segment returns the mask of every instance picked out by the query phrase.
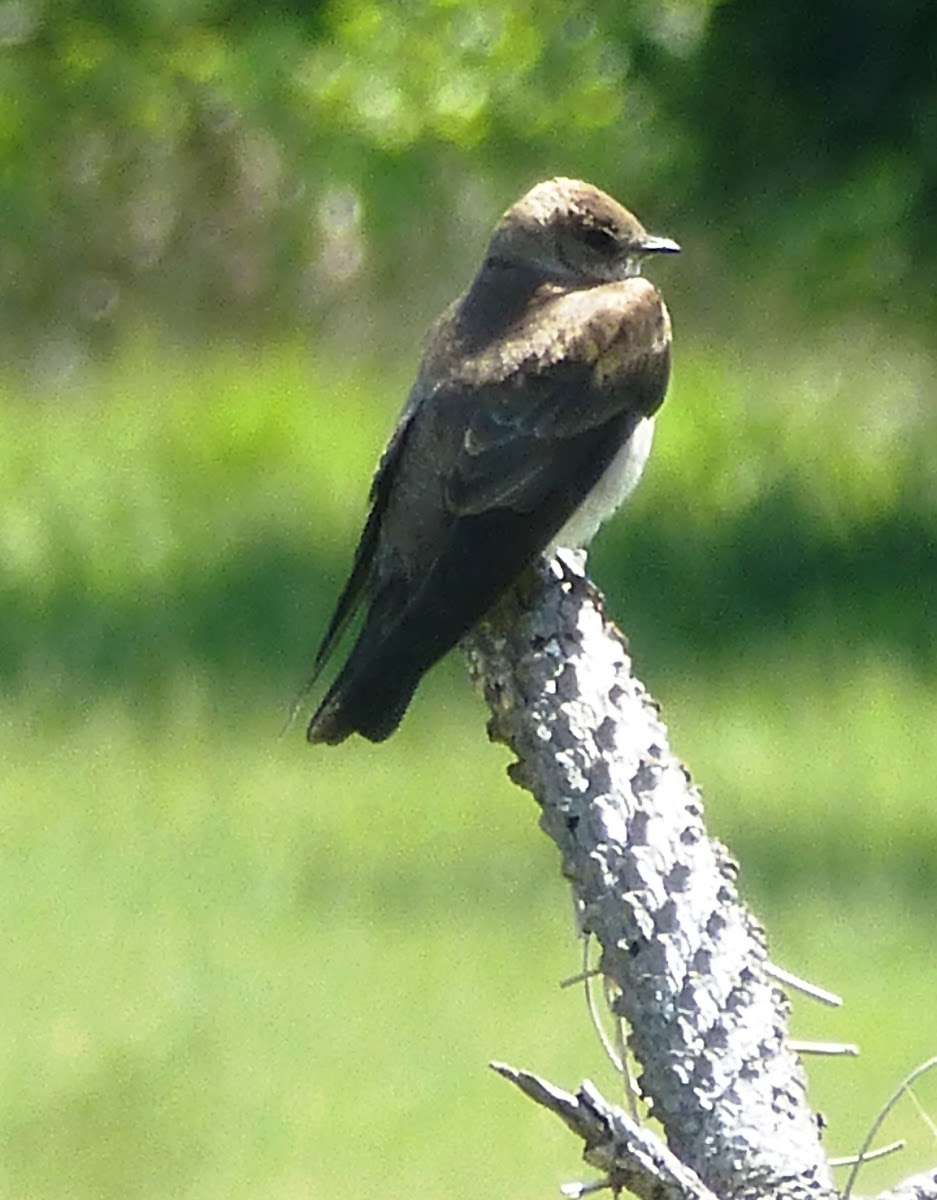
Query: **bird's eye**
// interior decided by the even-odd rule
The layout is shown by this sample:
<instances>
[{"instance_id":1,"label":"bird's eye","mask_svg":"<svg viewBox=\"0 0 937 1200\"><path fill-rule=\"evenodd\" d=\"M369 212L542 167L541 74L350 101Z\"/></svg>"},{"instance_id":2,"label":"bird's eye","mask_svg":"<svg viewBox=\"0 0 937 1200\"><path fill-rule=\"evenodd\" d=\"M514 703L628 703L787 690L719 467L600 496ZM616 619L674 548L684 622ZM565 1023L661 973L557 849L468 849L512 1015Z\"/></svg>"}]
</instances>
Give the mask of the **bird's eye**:
<instances>
[{"instance_id":1,"label":"bird's eye","mask_svg":"<svg viewBox=\"0 0 937 1200\"><path fill-rule=\"evenodd\" d=\"M581 236L583 241L595 252L605 255L610 255L617 250L618 244L615 235L606 227L591 225L583 228Z\"/></svg>"}]
</instances>

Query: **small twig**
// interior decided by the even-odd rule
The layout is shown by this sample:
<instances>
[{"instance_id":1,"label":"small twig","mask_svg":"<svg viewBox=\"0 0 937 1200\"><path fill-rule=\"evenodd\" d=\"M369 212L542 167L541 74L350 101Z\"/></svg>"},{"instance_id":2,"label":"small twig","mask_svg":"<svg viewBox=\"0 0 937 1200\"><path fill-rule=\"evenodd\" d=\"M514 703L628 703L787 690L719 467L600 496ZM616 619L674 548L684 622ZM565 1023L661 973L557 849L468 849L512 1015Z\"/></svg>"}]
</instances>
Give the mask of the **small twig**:
<instances>
[{"instance_id":1,"label":"small twig","mask_svg":"<svg viewBox=\"0 0 937 1200\"><path fill-rule=\"evenodd\" d=\"M849 1200L859 1171L863 1163L867 1161L869 1148L873 1140L887 1115L915 1081L928 1071L937 1066L937 1057L932 1057L916 1068L906 1077L882 1108L874 1120L858 1153L843 1193L843 1200Z\"/></svg>"},{"instance_id":2,"label":"small twig","mask_svg":"<svg viewBox=\"0 0 937 1200\"><path fill-rule=\"evenodd\" d=\"M639 1092L628 1062L627 1053L623 1031L623 1020L615 1016L615 1041L614 1045L605 1029L592 985L595 979L602 976L601 969L589 967L590 935L583 934L583 963L581 972L562 980L559 987L563 988L582 983L590 1020L605 1054L615 1071L622 1077L630 1114L635 1122L640 1122L636 1101ZM610 983L606 978L606 993Z\"/></svg>"},{"instance_id":3,"label":"small twig","mask_svg":"<svg viewBox=\"0 0 937 1200\"><path fill-rule=\"evenodd\" d=\"M626 1099L631 1118L637 1125L641 1123L637 1102L640 1096L640 1090L629 1060L625 1034L625 1023L622 1017L614 1013L611 994L613 987L611 981L605 979L605 995L606 1003L613 1016L616 1054L621 1064L621 1071Z\"/></svg>"},{"instance_id":4,"label":"small twig","mask_svg":"<svg viewBox=\"0 0 937 1200\"><path fill-rule=\"evenodd\" d=\"M811 983L792 973L772 962L766 962L765 967L766 973L779 982L784 984L803 994L831 1007L842 1007L844 1001L836 994Z\"/></svg>"},{"instance_id":5,"label":"small twig","mask_svg":"<svg viewBox=\"0 0 937 1200\"><path fill-rule=\"evenodd\" d=\"M937 1140L937 1126L934 1121L919 1100L913 1088L908 1088L908 1096L917 1110L919 1116L934 1138Z\"/></svg>"},{"instance_id":6,"label":"small twig","mask_svg":"<svg viewBox=\"0 0 937 1200\"><path fill-rule=\"evenodd\" d=\"M905 1148L907 1142L903 1139L899 1139L877 1149L868 1151L862 1161L857 1154L838 1158L830 1157L829 1162L832 1167L839 1167L855 1165L861 1161L868 1162L883 1158Z\"/></svg>"},{"instance_id":7,"label":"small twig","mask_svg":"<svg viewBox=\"0 0 937 1200\"><path fill-rule=\"evenodd\" d=\"M682 1163L654 1133L636 1123L621 1110L607 1104L589 1081L584 1081L576 1095L564 1092L534 1074L492 1061L491 1068L513 1083L530 1098L558 1116L585 1144L583 1158L604 1173L600 1181L567 1185L563 1194L576 1198L607 1187L616 1193L626 1189L641 1200L718 1200L695 1173Z\"/></svg>"},{"instance_id":8,"label":"small twig","mask_svg":"<svg viewBox=\"0 0 937 1200\"><path fill-rule=\"evenodd\" d=\"M572 987L601 975L601 971L597 968L590 968L579 972L560 981L559 986L562 990Z\"/></svg>"},{"instance_id":9,"label":"small twig","mask_svg":"<svg viewBox=\"0 0 937 1200\"><path fill-rule=\"evenodd\" d=\"M598 1180L590 1183L583 1183L579 1182L560 1185L561 1194L571 1200L580 1200L585 1196L594 1194L612 1188L609 1180Z\"/></svg>"},{"instance_id":10,"label":"small twig","mask_svg":"<svg viewBox=\"0 0 937 1200\"><path fill-rule=\"evenodd\" d=\"M592 985L593 980L597 975L601 975L600 971L590 972L588 968L588 959L590 943L590 939L587 934L583 939L583 969L581 973L584 995L590 1020L605 1054L616 1073L624 1075L626 1070L623 1058L619 1055L606 1032L602 1022Z\"/></svg>"},{"instance_id":11,"label":"small twig","mask_svg":"<svg viewBox=\"0 0 937 1200\"><path fill-rule=\"evenodd\" d=\"M786 1043L789 1049L799 1054L808 1054L818 1056L842 1056L855 1057L860 1054L860 1048L855 1044L849 1043L812 1041L792 1039L787 1039Z\"/></svg>"}]
</instances>

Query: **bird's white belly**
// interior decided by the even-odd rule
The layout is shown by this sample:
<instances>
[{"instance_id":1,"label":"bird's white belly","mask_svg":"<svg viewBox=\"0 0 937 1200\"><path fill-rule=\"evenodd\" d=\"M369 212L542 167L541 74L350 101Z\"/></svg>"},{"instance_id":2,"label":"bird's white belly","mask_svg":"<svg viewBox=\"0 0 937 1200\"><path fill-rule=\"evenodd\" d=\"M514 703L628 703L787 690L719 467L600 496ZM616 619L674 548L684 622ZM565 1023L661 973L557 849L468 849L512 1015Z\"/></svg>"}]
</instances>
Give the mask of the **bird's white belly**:
<instances>
[{"instance_id":1,"label":"bird's white belly","mask_svg":"<svg viewBox=\"0 0 937 1200\"><path fill-rule=\"evenodd\" d=\"M651 449L654 429L654 417L648 417L641 420L630 437L621 447L607 468L579 507L570 517L551 541L550 548L577 548L586 546L600 527L617 509L638 483Z\"/></svg>"}]
</instances>

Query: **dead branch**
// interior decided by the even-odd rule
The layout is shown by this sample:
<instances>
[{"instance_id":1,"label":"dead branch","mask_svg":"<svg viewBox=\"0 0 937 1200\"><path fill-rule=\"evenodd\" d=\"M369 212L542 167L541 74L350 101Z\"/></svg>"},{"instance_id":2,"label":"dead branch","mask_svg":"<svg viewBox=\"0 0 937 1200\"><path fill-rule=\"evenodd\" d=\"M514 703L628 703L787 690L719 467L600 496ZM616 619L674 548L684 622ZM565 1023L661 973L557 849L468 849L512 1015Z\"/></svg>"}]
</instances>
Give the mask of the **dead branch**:
<instances>
[{"instance_id":1,"label":"dead branch","mask_svg":"<svg viewBox=\"0 0 937 1200\"><path fill-rule=\"evenodd\" d=\"M466 655L491 707L490 735L517 754L510 777L533 793L541 808L541 825L561 850L563 872L572 883L583 929L601 945L600 970L618 993L613 1007L630 1025L629 1047L642 1067L641 1092L666 1133L667 1147L584 1084L575 1098L526 1072L497 1069L558 1114L584 1139L586 1159L605 1172L605 1185L644 1196L822 1198L836 1195L817 1122L806 1101L804 1071L787 1043L788 1000L767 972L764 932L738 898L735 862L704 830L701 799L684 766L672 754L657 706L633 674L624 638L605 617L601 597L584 575L585 555L564 553L532 570L526 582L465 640Z\"/></svg>"}]
</instances>

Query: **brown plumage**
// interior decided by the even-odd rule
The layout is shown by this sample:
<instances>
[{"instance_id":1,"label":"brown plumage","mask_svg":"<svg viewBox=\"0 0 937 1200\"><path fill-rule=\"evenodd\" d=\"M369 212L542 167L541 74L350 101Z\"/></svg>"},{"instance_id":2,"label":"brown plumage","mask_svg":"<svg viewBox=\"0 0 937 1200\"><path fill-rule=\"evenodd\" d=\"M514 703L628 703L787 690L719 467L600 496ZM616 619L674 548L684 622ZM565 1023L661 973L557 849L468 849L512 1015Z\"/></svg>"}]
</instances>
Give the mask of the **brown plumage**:
<instances>
[{"instance_id":1,"label":"brown plumage","mask_svg":"<svg viewBox=\"0 0 937 1200\"><path fill-rule=\"evenodd\" d=\"M479 620L534 558L552 545L583 545L636 482L649 449L653 415L664 399L669 374L670 320L656 288L638 275L641 255L679 250L673 241L649 236L634 216L597 188L575 180L555 179L537 185L503 215L492 236L482 265L469 288L430 329L418 376L370 488L371 506L348 579L315 660L315 680L345 627L362 607L366 613L352 650L308 726L309 741L337 743L355 731L375 742L395 731L422 675Z\"/></svg>"}]
</instances>

